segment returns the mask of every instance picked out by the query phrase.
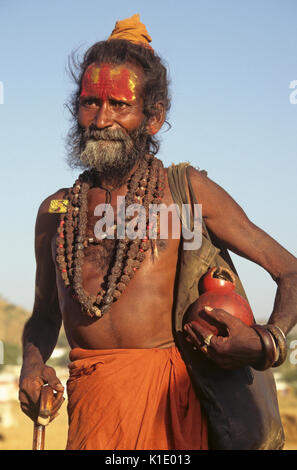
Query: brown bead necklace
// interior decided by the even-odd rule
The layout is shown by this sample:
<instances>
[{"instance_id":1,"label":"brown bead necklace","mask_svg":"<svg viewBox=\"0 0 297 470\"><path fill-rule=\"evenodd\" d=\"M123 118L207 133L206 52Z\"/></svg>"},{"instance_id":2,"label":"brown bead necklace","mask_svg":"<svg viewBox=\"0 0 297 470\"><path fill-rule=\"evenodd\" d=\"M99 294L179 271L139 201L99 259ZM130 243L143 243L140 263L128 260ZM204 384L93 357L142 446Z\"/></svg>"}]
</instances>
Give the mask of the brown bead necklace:
<instances>
[{"instance_id":1,"label":"brown bead necklace","mask_svg":"<svg viewBox=\"0 0 297 470\"><path fill-rule=\"evenodd\" d=\"M147 155L141 161L127 183L128 190L125 199L126 208L132 204L142 204L146 213L146 235L142 238L131 239L127 237L127 229L125 233L125 238L117 239L114 261L109 269L106 286L101 286L97 295L90 295L83 289L82 274L84 255L84 249L90 244L99 243L95 238L87 238L86 234L88 207L88 193L91 188L101 186L97 183L99 174L94 170L88 170L81 174L69 190L66 197L69 201L66 213L61 215L56 242L57 243L56 258L62 277L66 286L73 289L73 294L81 305L83 311L87 316L100 318L109 310L113 302L117 301L126 288L129 282L134 276L141 263L145 258L145 252L150 248L149 231L149 204L160 204L164 195L164 173L162 161L151 155ZM125 222L125 229L132 217L126 215Z\"/></svg>"}]
</instances>

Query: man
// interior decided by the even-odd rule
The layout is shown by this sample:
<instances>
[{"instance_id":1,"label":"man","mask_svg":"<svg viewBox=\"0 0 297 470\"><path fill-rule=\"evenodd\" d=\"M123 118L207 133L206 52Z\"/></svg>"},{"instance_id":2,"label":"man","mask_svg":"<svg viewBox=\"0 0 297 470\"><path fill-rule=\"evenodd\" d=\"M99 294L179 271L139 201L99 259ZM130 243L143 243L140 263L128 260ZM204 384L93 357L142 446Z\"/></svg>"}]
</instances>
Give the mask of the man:
<instances>
[{"instance_id":1,"label":"man","mask_svg":"<svg viewBox=\"0 0 297 470\"><path fill-rule=\"evenodd\" d=\"M46 382L56 391L52 420L63 402L63 388L53 369L45 365L55 346L62 321L70 346L70 378L67 384L69 422L68 449L208 449L207 418L196 396L180 352L176 346L172 323L180 240L173 237L174 223L172 215L167 240L150 239L148 212L149 205L162 202L168 208L173 202L167 171L154 156L158 149L156 135L165 121L169 103L166 71L159 58L149 46L150 38L138 15L118 23L109 40L95 44L85 54L72 104L76 121L69 138L71 165L87 169L70 189L61 189L41 203L36 222L36 293L33 313L24 330L23 341L24 357L20 380L20 401L23 412L35 419L41 386ZM253 224L230 196L203 173L189 167L190 180L208 229L224 246L258 264L268 271L278 285L274 308L268 324L286 335L296 323L297 305L297 260L274 240ZM209 329L192 323L184 326L187 340L197 349L223 368L237 368L248 364L263 369L281 363L284 345L279 335L272 336L268 326L266 331L275 347L273 356L263 345L263 334L222 310L207 308L207 314L227 326L228 337L214 336ZM108 237L102 230L107 212L121 213L121 201L127 206L138 203L146 209L146 233L139 238L128 237L125 231L133 221L129 214L108 229Z\"/></svg>"}]
</instances>

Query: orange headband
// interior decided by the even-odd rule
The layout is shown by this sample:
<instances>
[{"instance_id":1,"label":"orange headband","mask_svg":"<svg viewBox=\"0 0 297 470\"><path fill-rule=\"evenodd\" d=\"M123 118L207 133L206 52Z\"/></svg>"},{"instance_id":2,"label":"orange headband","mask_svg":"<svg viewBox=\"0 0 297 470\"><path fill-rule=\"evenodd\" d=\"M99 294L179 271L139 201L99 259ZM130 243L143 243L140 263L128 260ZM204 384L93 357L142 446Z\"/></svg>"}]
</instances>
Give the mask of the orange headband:
<instances>
[{"instance_id":1,"label":"orange headband","mask_svg":"<svg viewBox=\"0 0 297 470\"><path fill-rule=\"evenodd\" d=\"M127 40L136 44L140 44L152 50L153 52L153 48L149 44L152 40L146 29L146 27L140 20L140 14L135 14L130 18L119 21L117 21L114 29L108 39L108 40L119 39L123 39Z\"/></svg>"}]
</instances>

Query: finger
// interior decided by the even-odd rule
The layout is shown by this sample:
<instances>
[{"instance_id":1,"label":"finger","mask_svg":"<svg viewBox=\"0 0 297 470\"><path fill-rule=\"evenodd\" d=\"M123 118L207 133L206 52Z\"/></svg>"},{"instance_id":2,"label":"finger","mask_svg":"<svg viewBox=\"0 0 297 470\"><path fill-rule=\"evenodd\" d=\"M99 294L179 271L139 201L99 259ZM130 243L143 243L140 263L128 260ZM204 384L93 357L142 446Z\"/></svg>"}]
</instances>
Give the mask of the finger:
<instances>
[{"instance_id":1,"label":"finger","mask_svg":"<svg viewBox=\"0 0 297 470\"><path fill-rule=\"evenodd\" d=\"M32 384L30 392L30 397L33 403L36 404L39 402L41 390L43 385L44 385L44 381L39 377L35 378L37 379L32 380Z\"/></svg>"},{"instance_id":2,"label":"finger","mask_svg":"<svg viewBox=\"0 0 297 470\"><path fill-rule=\"evenodd\" d=\"M187 333L188 337L188 339L189 337L191 342L199 347L204 343L204 340L202 335L199 335L199 331L197 336L196 331L194 331L192 327L192 323L190 324L186 324L184 327L184 328Z\"/></svg>"},{"instance_id":3,"label":"finger","mask_svg":"<svg viewBox=\"0 0 297 470\"><path fill-rule=\"evenodd\" d=\"M50 414L51 416L58 412L58 411L61 407L65 400L64 396L63 398L62 396L58 401L54 401L54 405L53 406Z\"/></svg>"},{"instance_id":4,"label":"finger","mask_svg":"<svg viewBox=\"0 0 297 470\"><path fill-rule=\"evenodd\" d=\"M55 405L59 403L60 403L60 405L63 403L64 399L63 395L64 391L64 387L63 386L63 390L56 392L54 401Z\"/></svg>"},{"instance_id":5,"label":"finger","mask_svg":"<svg viewBox=\"0 0 297 470\"><path fill-rule=\"evenodd\" d=\"M208 355L208 349L207 345L204 344L200 349L200 351L201 351L206 355Z\"/></svg>"},{"instance_id":6,"label":"finger","mask_svg":"<svg viewBox=\"0 0 297 470\"><path fill-rule=\"evenodd\" d=\"M54 405L51 409L49 414L41 415L42 418L44 418L48 417L48 423L49 423L54 420L58 415L59 417L59 412L58 412L65 399L63 396L57 403L56 401Z\"/></svg>"},{"instance_id":7,"label":"finger","mask_svg":"<svg viewBox=\"0 0 297 470\"><path fill-rule=\"evenodd\" d=\"M195 335L199 337L201 345L204 343L205 338L206 338L211 334L213 334L213 331L210 329L203 326L200 323L193 321L188 324L190 328L189 332L190 331L193 331Z\"/></svg>"},{"instance_id":8,"label":"finger","mask_svg":"<svg viewBox=\"0 0 297 470\"><path fill-rule=\"evenodd\" d=\"M59 410L65 400L65 399L63 396L64 391L64 387L62 385L62 390L57 392L55 390L54 393L54 398L52 406L52 413L50 414L53 414Z\"/></svg>"},{"instance_id":9,"label":"finger","mask_svg":"<svg viewBox=\"0 0 297 470\"><path fill-rule=\"evenodd\" d=\"M228 335L230 332L235 331L238 326L239 321L241 323L243 322L238 318L226 311L222 309L220 309L209 307L204 307L204 310L207 316L208 316L214 320L219 324L223 325L225 330L225 333L221 334L224 336Z\"/></svg>"},{"instance_id":10,"label":"finger","mask_svg":"<svg viewBox=\"0 0 297 470\"><path fill-rule=\"evenodd\" d=\"M57 381L52 384L49 383L50 386L57 392L59 396L62 395L63 395L64 389L64 387L61 382L57 379L55 380Z\"/></svg>"},{"instance_id":11,"label":"finger","mask_svg":"<svg viewBox=\"0 0 297 470\"><path fill-rule=\"evenodd\" d=\"M191 342L191 337L188 335L186 335L185 338L187 342Z\"/></svg>"},{"instance_id":12,"label":"finger","mask_svg":"<svg viewBox=\"0 0 297 470\"><path fill-rule=\"evenodd\" d=\"M55 372L53 368L47 367L49 368L44 369L42 376L42 377L51 388L57 392L61 392L62 393L64 392L64 388L62 384L58 378L57 377Z\"/></svg>"},{"instance_id":13,"label":"finger","mask_svg":"<svg viewBox=\"0 0 297 470\"><path fill-rule=\"evenodd\" d=\"M32 421L36 421L37 415L37 408L33 405L29 405L21 403L20 405L21 409Z\"/></svg>"},{"instance_id":14,"label":"finger","mask_svg":"<svg viewBox=\"0 0 297 470\"><path fill-rule=\"evenodd\" d=\"M209 306L205 306L204 309L207 314L212 318L225 325L225 326L229 326L230 322L232 322L233 321L235 317L226 311L222 309L218 308L213 308Z\"/></svg>"},{"instance_id":15,"label":"finger","mask_svg":"<svg viewBox=\"0 0 297 470\"><path fill-rule=\"evenodd\" d=\"M40 406L40 415L45 416L51 416L55 414L59 409L65 400L63 396L64 387L62 386L62 390L58 392L52 388L48 383L43 389L42 392Z\"/></svg>"},{"instance_id":16,"label":"finger","mask_svg":"<svg viewBox=\"0 0 297 470\"><path fill-rule=\"evenodd\" d=\"M20 403L20 406L23 412L27 413L29 409L29 405L25 403Z\"/></svg>"},{"instance_id":17,"label":"finger","mask_svg":"<svg viewBox=\"0 0 297 470\"><path fill-rule=\"evenodd\" d=\"M20 386L19 396L21 401L23 401L27 403L32 403L36 405L39 401L41 388L44 383L42 379L38 377L34 379L30 378L25 378Z\"/></svg>"},{"instance_id":18,"label":"finger","mask_svg":"<svg viewBox=\"0 0 297 470\"><path fill-rule=\"evenodd\" d=\"M24 404L22 405L27 405L28 407L29 401L28 395L22 390L19 390L19 395L18 397L21 405Z\"/></svg>"}]
</instances>

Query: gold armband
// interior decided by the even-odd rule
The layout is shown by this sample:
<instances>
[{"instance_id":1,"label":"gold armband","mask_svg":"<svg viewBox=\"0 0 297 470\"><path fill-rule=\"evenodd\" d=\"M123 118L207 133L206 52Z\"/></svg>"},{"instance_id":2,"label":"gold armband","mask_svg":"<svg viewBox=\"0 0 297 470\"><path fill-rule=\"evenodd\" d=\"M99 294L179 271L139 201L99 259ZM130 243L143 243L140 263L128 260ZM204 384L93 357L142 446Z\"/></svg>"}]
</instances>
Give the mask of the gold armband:
<instances>
[{"instance_id":1,"label":"gold armband","mask_svg":"<svg viewBox=\"0 0 297 470\"><path fill-rule=\"evenodd\" d=\"M54 199L50 201L50 206L48 212L51 213L66 213L67 211L67 207L69 203L69 200L65 199Z\"/></svg>"}]
</instances>

